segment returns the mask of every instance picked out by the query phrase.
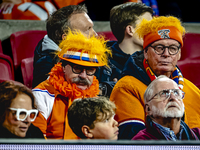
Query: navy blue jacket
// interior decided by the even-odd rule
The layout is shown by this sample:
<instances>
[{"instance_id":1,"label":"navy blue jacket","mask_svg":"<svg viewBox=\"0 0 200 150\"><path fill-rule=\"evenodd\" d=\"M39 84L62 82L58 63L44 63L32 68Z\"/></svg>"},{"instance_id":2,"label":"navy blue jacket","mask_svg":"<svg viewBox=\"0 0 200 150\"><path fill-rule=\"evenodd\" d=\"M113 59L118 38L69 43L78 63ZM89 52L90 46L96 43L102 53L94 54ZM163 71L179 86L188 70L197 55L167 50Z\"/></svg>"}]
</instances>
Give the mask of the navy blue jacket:
<instances>
[{"instance_id":1,"label":"navy blue jacket","mask_svg":"<svg viewBox=\"0 0 200 150\"><path fill-rule=\"evenodd\" d=\"M117 78L118 80L121 78L121 74L123 69L126 62L130 56L130 54L127 54L125 53L121 50L117 41L111 41L107 42L107 47L109 47L112 51L112 58L109 59L109 64L110 68L103 66L105 67L99 67L96 72L95 75L96 76L100 83L100 89L102 86L105 90L104 95L106 96L110 96L111 93L113 88L116 83L116 82L113 81L114 78Z\"/></svg>"},{"instance_id":2,"label":"navy blue jacket","mask_svg":"<svg viewBox=\"0 0 200 150\"><path fill-rule=\"evenodd\" d=\"M51 69L59 60L59 58L54 54L55 52L56 51L52 49L48 49L44 51L42 51L42 44L43 38L38 44L35 49L34 54L33 73L33 77L32 88L36 87L38 84L46 80L48 76L48 74L51 70Z\"/></svg>"}]
</instances>

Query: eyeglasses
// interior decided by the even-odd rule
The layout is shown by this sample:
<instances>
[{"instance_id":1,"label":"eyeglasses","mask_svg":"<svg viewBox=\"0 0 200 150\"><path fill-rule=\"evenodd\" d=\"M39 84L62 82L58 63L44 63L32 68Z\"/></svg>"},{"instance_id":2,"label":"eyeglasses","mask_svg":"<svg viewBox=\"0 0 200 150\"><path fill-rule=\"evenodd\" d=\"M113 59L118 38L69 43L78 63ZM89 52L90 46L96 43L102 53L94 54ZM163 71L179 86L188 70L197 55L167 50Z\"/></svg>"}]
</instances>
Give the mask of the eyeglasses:
<instances>
[{"instance_id":1,"label":"eyeglasses","mask_svg":"<svg viewBox=\"0 0 200 150\"><path fill-rule=\"evenodd\" d=\"M185 94L182 90L178 89L165 89L167 90L163 90L154 95L152 98L148 100L148 102L151 101L151 100L156 98L157 95L157 99L160 99L158 100L163 101L171 97L171 93L172 94L179 100L182 100L183 99Z\"/></svg>"},{"instance_id":2,"label":"eyeglasses","mask_svg":"<svg viewBox=\"0 0 200 150\"><path fill-rule=\"evenodd\" d=\"M84 68L86 70L86 74L90 76L94 75L96 71L96 68L94 67L87 67L73 64L70 64L70 65L72 68L72 72L76 74L81 74L79 73L83 72Z\"/></svg>"},{"instance_id":3,"label":"eyeglasses","mask_svg":"<svg viewBox=\"0 0 200 150\"><path fill-rule=\"evenodd\" d=\"M35 109L29 110L17 108L8 108L11 110L16 111L16 116L18 121L24 121L29 115L32 123L33 122L37 116L38 112L39 111Z\"/></svg>"},{"instance_id":4,"label":"eyeglasses","mask_svg":"<svg viewBox=\"0 0 200 150\"><path fill-rule=\"evenodd\" d=\"M178 53L180 48L180 46L173 45L167 46L165 46L161 44L154 46L150 45L150 47L154 48L155 53L159 55L165 54L164 53L166 48L168 48L168 52L170 55L174 55Z\"/></svg>"}]
</instances>

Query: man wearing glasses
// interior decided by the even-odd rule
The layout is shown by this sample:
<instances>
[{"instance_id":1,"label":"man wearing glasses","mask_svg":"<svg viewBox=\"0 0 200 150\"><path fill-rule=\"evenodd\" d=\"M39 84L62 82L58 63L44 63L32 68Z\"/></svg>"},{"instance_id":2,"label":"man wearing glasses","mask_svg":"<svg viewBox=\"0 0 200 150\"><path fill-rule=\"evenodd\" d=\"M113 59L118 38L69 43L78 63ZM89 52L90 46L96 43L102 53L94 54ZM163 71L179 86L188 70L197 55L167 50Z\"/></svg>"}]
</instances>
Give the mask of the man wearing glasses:
<instances>
[{"instance_id":1,"label":"man wearing glasses","mask_svg":"<svg viewBox=\"0 0 200 150\"><path fill-rule=\"evenodd\" d=\"M137 52L132 55L127 62L123 70L122 77L117 83L112 91L110 99L115 102L117 108L116 115L116 119L119 123L119 139L131 139L135 135L141 130L145 128L145 123L146 117L144 109L144 100L143 96L146 89L149 84L160 75L164 75L174 80L178 84L179 88L185 92L184 105L185 103L185 114L183 118L190 128L199 127L200 129L200 92L198 88L193 84L189 81L182 76L184 76L176 65L181 56L181 48L183 44L182 36L185 34L185 30L181 23L177 18L170 16L168 17L160 16L149 21L144 19L141 22L136 28L135 31L144 41L143 46L144 51Z\"/></svg>"},{"instance_id":2,"label":"man wearing glasses","mask_svg":"<svg viewBox=\"0 0 200 150\"><path fill-rule=\"evenodd\" d=\"M99 94L99 83L94 75L96 71L97 67L107 65L108 56L111 52L105 45L105 40L94 36L89 38L85 37L82 33L69 31L69 32L65 39L61 42L59 46L61 50L57 52L56 56L58 56L62 61L58 63L52 68L48 79L41 83L35 88L33 89L33 93L36 98L36 103L39 114L34 123L33 124L39 128L49 140L49 138L60 139L78 139L69 126L67 116L67 112L69 107L74 99L80 98L84 98L95 97ZM75 120L78 118L74 118Z\"/></svg>"},{"instance_id":3,"label":"man wearing glasses","mask_svg":"<svg viewBox=\"0 0 200 150\"><path fill-rule=\"evenodd\" d=\"M153 81L151 83L147 88L144 95L145 109L145 111L147 115L146 125L146 129L140 131L132 140L170 140L174 141L181 140L199 140L200 136L200 129L196 128L190 129L187 124L183 121L180 119L183 117L184 113L184 106L183 99L185 94L181 89L180 91L179 87L176 82L163 75L162 75Z\"/></svg>"}]
</instances>

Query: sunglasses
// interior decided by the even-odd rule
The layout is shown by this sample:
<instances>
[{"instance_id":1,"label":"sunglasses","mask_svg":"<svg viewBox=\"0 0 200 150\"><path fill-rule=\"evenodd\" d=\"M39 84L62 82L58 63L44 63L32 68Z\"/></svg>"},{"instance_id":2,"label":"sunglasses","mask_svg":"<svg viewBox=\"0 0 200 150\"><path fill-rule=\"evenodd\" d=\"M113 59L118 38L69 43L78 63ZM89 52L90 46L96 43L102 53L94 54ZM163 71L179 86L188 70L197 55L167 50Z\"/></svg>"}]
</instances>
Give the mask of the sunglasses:
<instances>
[{"instance_id":1,"label":"sunglasses","mask_svg":"<svg viewBox=\"0 0 200 150\"><path fill-rule=\"evenodd\" d=\"M16 116L18 121L23 121L29 116L32 123L34 121L37 116L38 112L39 111L35 109L29 110L17 108L8 108L11 110L16 111Z\"/></svg>"}]
</instances>

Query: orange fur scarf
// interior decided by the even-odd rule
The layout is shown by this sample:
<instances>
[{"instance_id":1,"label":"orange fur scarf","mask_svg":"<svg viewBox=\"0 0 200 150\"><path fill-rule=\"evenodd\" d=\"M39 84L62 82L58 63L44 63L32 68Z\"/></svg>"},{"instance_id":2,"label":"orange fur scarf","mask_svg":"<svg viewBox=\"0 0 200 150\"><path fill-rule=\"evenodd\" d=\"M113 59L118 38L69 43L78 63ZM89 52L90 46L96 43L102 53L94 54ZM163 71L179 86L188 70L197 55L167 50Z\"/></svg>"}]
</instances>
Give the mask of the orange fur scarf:
<instances>
[{"instance_id":1,"label":"orange fur scarf","mask_svg":"<svg viewBox=\"0 0 200 150\"><path fill-rule=\"evenodd\" d=\"M53 86L55 89L59 91L61 95L71 98L73 100L78 98L95 97L99 94L99 82L96 78L95 76L94 76L92 85L87 89L86 90L82 90L78 88L77 88L76 84L70 84L65 80L63 70L61 64L62 63L57 63L51 70L50 74L49 81Z\"/></svg>"}]
</instances>

